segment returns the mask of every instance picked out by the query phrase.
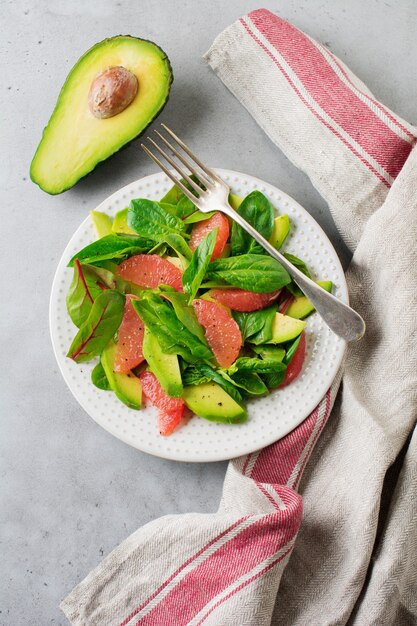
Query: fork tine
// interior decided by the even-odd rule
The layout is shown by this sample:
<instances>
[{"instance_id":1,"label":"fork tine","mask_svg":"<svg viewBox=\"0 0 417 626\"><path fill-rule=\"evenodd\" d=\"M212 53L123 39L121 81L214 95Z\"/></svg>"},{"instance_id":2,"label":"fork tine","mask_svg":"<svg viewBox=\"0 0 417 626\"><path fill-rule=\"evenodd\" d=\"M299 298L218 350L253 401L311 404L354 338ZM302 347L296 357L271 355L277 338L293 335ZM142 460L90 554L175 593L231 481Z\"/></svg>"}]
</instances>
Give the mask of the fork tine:
<instances>
[{"instance_id":1,"label":"fork tine","mask_svg":"<svg viewBox=\"0 0 417 626\"><path fill-rule=\"evenodd\" d=\"M170 129L163 123L161 125L166 131L180 146L197 164L205 173L215 181L219 181L221 180L214 171L209 168L202 162L200 160L182 140Z\"/></svg>"},{"instance_id":2,"label":"fork tine","mask_svg":"<svg viewBox=\"0 0 417 626\"><path fill-rule=\"evenodd\" d=\"M145 152L160 168L188 198L194 203L196 198L183 184L180 180L176 178L174 174L162 163L160 159L153 154L147 147L146 145L142 144L140 145Z\"/></svg>"},{"instance_id":3,"label":"fork tine","mask_svg":"<svg viewBox=\"0 0 417 626\"><path fill-rule=\"evenodd\" d=\"M201 194L202 190L190 177L185 171L181 169L177 163L152 139L148 136L148 140L175 170L179 173L181 177L187 181L190 185L197 193Z\"/></svg>"},{"instance_id":4,"label":"fork tine","mask_svg":"<svg viewBox=\"0 0 417 626\"><path fill-rule=\"evenodd\" d=\"M196 170L195 166L193 166L191 162L187 159L175 148L172 145L159 131L155 130L154 131L163 142L173 153L189 170L191 173L199 179L201 183L207 187L211 184L210 182L202 172Z\"/></svg>"}]
</instances>

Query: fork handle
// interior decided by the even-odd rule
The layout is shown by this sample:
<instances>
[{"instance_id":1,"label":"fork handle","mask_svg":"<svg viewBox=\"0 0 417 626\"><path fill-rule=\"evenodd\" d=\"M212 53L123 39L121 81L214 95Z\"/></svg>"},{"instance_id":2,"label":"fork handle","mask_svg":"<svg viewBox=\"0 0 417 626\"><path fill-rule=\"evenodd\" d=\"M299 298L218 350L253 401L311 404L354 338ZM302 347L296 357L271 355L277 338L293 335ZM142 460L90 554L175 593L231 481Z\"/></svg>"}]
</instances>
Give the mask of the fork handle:
<instances>
[{"instance_id":1,"label":"fork handle","mask_svg":"<svg viewBox=\"0 0 417 626\"><path fill-rule=\"evenodd\" d=\"M362 317L350 307L322 288L293 265L256 230L229 205L218 208L244 229L249 234L274 258L284 267L314 306L317 311L334 333L349 342L359 340L365 334L365 323Z\"/></svg>"}]
</instances>

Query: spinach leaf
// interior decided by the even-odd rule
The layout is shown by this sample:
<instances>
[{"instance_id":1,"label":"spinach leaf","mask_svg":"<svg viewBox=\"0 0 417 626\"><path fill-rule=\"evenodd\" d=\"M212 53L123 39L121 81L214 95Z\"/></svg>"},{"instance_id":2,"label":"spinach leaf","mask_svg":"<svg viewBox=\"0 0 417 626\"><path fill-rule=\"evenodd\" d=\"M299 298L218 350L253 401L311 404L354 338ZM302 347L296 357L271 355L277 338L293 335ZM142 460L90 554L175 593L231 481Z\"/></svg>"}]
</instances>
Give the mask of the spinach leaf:
<instances>
[{"instance_id":1,"label":"spinach leaf","mask_svg":"<svg viewBox=\"0 0 417 626\"><path fill-rule=\"evenodd\" d=\"M176 186L178 185L173 185L163 197L160 201L161 205L163 203L167 203L173 205L177 205L182 193L181 190Z\"/></svg>"},{"instance_id":2,"label":"spinach leaf","mask_svg":"<svg viewBox=\"0 0 417 626\"><path fill-rule=\"evenodd\" d=\"M284 358L286 353L285 349L274 345L258 345L260 346L253 345L251 347L254 352L258 354L261 358L266 359L274 360L280 362L282 362Z\"/></svg>"},{"instance_id":3,"label":"spinach leaf","mask_svg":"<svg viewBox=\"0 0 417 626\"><path fill-rule=\"evenodd\" d=\"M141 300L136 300L132 302L133 306L145 324L155 336L160 344L163 351L168 354L180 354L187 362L194 362L200 360L208 360L214 357L210 349L178 319L172 306L162 296L152 292L146 292Z\"/></svg>"},{"instance_id":4,"label":"spinach leaf","mask_svg":"<svg viewBox=\"0 0 417 626\"><path fill-rule=\"evenodd\" d=\"M94 385L98 388L102 390L110 390L111 388L105 372L101 362L99 362L92 371L91 376L91 380Z\"/></svg>"},{"instance_id":5,"label":"spinach leaf","mask_svg":"<svg viewBox=\"0 0 417 626\"><path fill-rule=\"evenodd\" d=\"M272 325L277 309L277 305L273 305L265 309L249 313L245 313L234 311L233 316L235 320L238 324L241 331L243 341L249 340L252 343L258 344L268 342L272 337Z\"/></svg>"},{"instance_id":6,"label":"spinach leaf","mask_svg":"<svg viewBox=\"0 0 417 626\"><path fill-rule=\"evenodd\" d=\"M285 357L283 361L287 366L291 361L298 347L301 337L301 333L291 344L287 350Z\"/></svg>"},{"instance_id":7,"label":"spinach leaf","mask_svg":"<svg viewBox=\"0 0 417 626\"><path fill-rule=\"evenodd\" d=\"M253 254L245 254L245 255L216 259L209 264L206 275L208 280L223 280L236 287L259 293L266 293L278 290L289 283L292 280L287 272L278 261L269 256Z\"/></svg>"},{"instance_id":8,"label":"spinach leaf","mask_svg":"<svg viewBox=\"0 0 417 626\"><path fill-rule=\"evenodd\" d=\"M124 235L110 234L88 245L73 256L68 264L69 268L73 266L75 259L78 259L83 264L95 264L101 261L110 260L114 260L121 261L133 255L148 252L154 244L153 242L143 238Z\"/></svg>"},{"instance_id":9,"label":"spinach leaf","mask_svg":"<svg viewBox=\"0 0 417 626\"><path fill-rule=\"evenodd\" d=\"M245 371L243 372L238 371L231 376L233 383L246 392L245 395L253 396L262 395L268 394L268 389L265 384L257 373Z\"/></svg>"},{"instance_id":10,"label":"spinach leaf","mask_svg":"<svg viewBox=\"0 0 417 626\"><path fill-rule=\"evenodd\" d=\"M289 253L284 253L285 258L289 261L296 267L304 274L311 279L311 275L307 266L304 261L293 255ZM290 281L292 282L286 286L288 290L293 296L298 297L304 295L302 291L294 281Z\"/></svg>"},{"instance_id":11,"label":"spinach leaf","mask_svg":"<svg viewBox=\"0 0 417 626\"><path fill-rule=\"evenodd\" d=\"M215 215L216 211L206 212L208 213L201 213L203 212L197 210L182 221L186 224L191 224L207 220L208 219Z\"/></svg>"},{"instance_id":12,"label":"spinach leaf","mask_svg":"<svg viewBox=\"0 0 417 626\"><path fill-rule=\"evenodd\" d=\"M182 236L178 234L172 233L168 233L164 238L164 242L172 248L176 252L178 256L184 263L188 263L192 257L192 253L188 245Z\"/></svg>"},{"instance_id":13,"label":"spinach leaf","mask_svg":"<svg viewBox=\"0 0 417 626\"><path fill-rule=\"evenodd\" d=\"M184 289L190 296L189 300L190 304L197 292L205 275L208 266L215 246L218 228L216 228L208 233L194 251L189 265L185 271L182 278L182 282Z\"/></svg>"},{"instance_id":14,"label":"spinach leaf","mask_svg":"<svg viewBox=\"0 0 417 626\"><path fill-rule=\"evenodd\" d=\"M180 218L166 211L158 202L140 198L132 200L129 206L127 220L128 226L141 235L156 242L163 242L168 234L180 234L184 232L185 226Z\"/></svg>"},{"instance_id":15,"label":"spinach leaf","mask_svg":"<svg viewBox=\"0 0 417 626\"><path fill-rule=\"evenodd\" d=\"M268 199L260 191L253 191L243 200L238 209L238 213L262 235L268 240L272 234L274 222L274 211ZM232 256L247 254L267 254L263 247L258 244L250 235L234 221L232 227L231 242Z\"/></svg>"},{"instance_id":16,"label":"spinach leaf","mask_svg":"<svg viewBox=\"0 0 417 626\"><path fill-rule=\"evenodd\" d=\"M285 374L286 364L273 359L266 359L246 357L241 357L233 364L229 370L230 371L250 372L261 374L268 374L282 372Z\"/></svg>"},{"instance_id":17,"label":"spinach leaf","mask_svg":"<svg viewBox=\"0 0 417 626\"><path fill-rule=\"evenodd\" d=\"M94 357L99 355L106 346L117 330L122 320L124 311L125 296L115 290L108 289L104 291L95 299L88 317L80 328L69 349L67 356L77 362L82 362L90 360Z\"/></svg>"},{"instance_id":18,"label":"spinach leaf","mask_svg":"<svg viewBox=\"0 0 417 626\"><path fill-rule=\"evenodd\" d=\"M283 381L285 376L286 367L285 370L278 370L274 373L262 375L262 379L265 384L270 390L278 387Z\"/></svg>"},{"instance_id":19,"label":"spinach leaf","mask_svg":"<svg viewBox=\"0 0 417 626\"><path fill-rule=\"evenodd\" d=\"M188 302L188 296L184 293L180 293L173 289L172 290L161 286L160 289L164 298L172 304L177 317L189 331L198 337L203 343L207 345L207 341L202 327L199 323L194 308Z\"/></svg>"},{"instance_id":20,"label":"spinach leaf","mask_svg":"<svg viewBox=\"0 0 417 626\"><path fill-rule=\"evenodd\" d=\"M197 208L195 204L186 196L181 192L181 198L179 199L178 206L180 208L182 216L183 219L187 217L196 212Z\"/></svg>"},{"instance_id":21,"label":"spinach leaf","mask_svg":"<svg viewBox=\"0 0 417 626\"><path fill-rule=\"evenodd\" d=\"M242 395L231 380L231 379L223 370L216 370L207 364L199 363L194 365L187 367L182 376L184 386L202 384L211 381L215 382L220 386L235 400L240 404L242 401Z\"/></svg>"},{"instance_id":22,"label":"spinach leaf","mask_svg":"<svg viewBox=\"0 0 417 626\"><path fill-rule=\"evenodd\" d=\"M182 216L182 212L180 207L175 203L175 204L163 202L159 202L160 206L166 211L177 217L181 218Z\"/></svg>"}]
</instances>

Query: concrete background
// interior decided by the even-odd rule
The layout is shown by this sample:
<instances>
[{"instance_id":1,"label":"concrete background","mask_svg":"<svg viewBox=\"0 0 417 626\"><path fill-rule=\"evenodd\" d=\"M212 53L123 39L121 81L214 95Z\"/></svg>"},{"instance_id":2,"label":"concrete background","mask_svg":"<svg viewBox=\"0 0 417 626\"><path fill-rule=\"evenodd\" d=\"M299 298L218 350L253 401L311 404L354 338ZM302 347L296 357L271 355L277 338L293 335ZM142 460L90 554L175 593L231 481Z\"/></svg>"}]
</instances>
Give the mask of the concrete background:
<instances>
[{"instance_id":1,"label":"concrete background","mask_svg":"<svg viewBox=\"0 0 417 626\"><path fill-rule=\"evenodd\" d=\"M305 177L291 165L202 61L202 55L224 27L257 5L245 0L142 0L98 1L32 0L1 2L1 94L1 293L2 360L0 364L1 396L1 493L0 624L9 626L67 624L57 604L120 540L151 519L167 513L191 511L210 512L218 506L225 463L201 465L180 464L150 457L116 440L95 424L75 402L60 376L53 356L48 329L48 297L55 268L67 241L86 214L113 191L135 179L155 171L136 142L65 194L53 198L43 193L28 179L29 164L65 77L77 58L96 41L120 33L141 36L158 42L169 55L176 75L170 100L161 118L179 132L210 164L248 172L282 188L312 212L332 240L346 265L350 256L337 235L326 205ZM266 1L262 3L323 42L361 77L379 99L411 122L417 122L416 40L417 4L412 0L352 0Z\"/></svg>"}]
</instances>

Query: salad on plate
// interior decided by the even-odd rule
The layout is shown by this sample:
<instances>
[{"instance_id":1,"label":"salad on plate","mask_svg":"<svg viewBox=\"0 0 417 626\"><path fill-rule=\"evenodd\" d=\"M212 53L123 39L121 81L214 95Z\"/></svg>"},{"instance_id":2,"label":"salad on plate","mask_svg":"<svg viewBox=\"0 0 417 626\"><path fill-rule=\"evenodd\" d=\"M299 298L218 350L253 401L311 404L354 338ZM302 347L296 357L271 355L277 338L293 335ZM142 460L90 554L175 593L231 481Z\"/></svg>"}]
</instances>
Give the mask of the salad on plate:
<instances>
[{"instance_id":1,"label":"salad on plate","mask_svg":"<svg viewBox=\"0 0 417 626\"><path fill-rule=\"evenodd\" d=\"M161 435L169 435L193 414L209 420L230 424L243 423L247 418L246 401L278 391L293 381L302 371L306 351L305 318L315 310L284 268L242 229L220 212L202 213L176 186L160 200L134 199L112 219L106 213L90 212L99 239L75 253L68 264L74 271L66 301L68 313L78 330L66 355L78 363L98 359L91 376L92 384L104 391L115 393L119 400L132 409L140 410L146 400L158 409L158 427ZM265 195L256 189L243 199L230 193L231 206L279 250L292 227L287 214L278 215ZM304 273L310 275L304 261L286 252L286 257ZM332 281L320 281L319 285L331 292Z\"/></svg>"}]
</instances>

